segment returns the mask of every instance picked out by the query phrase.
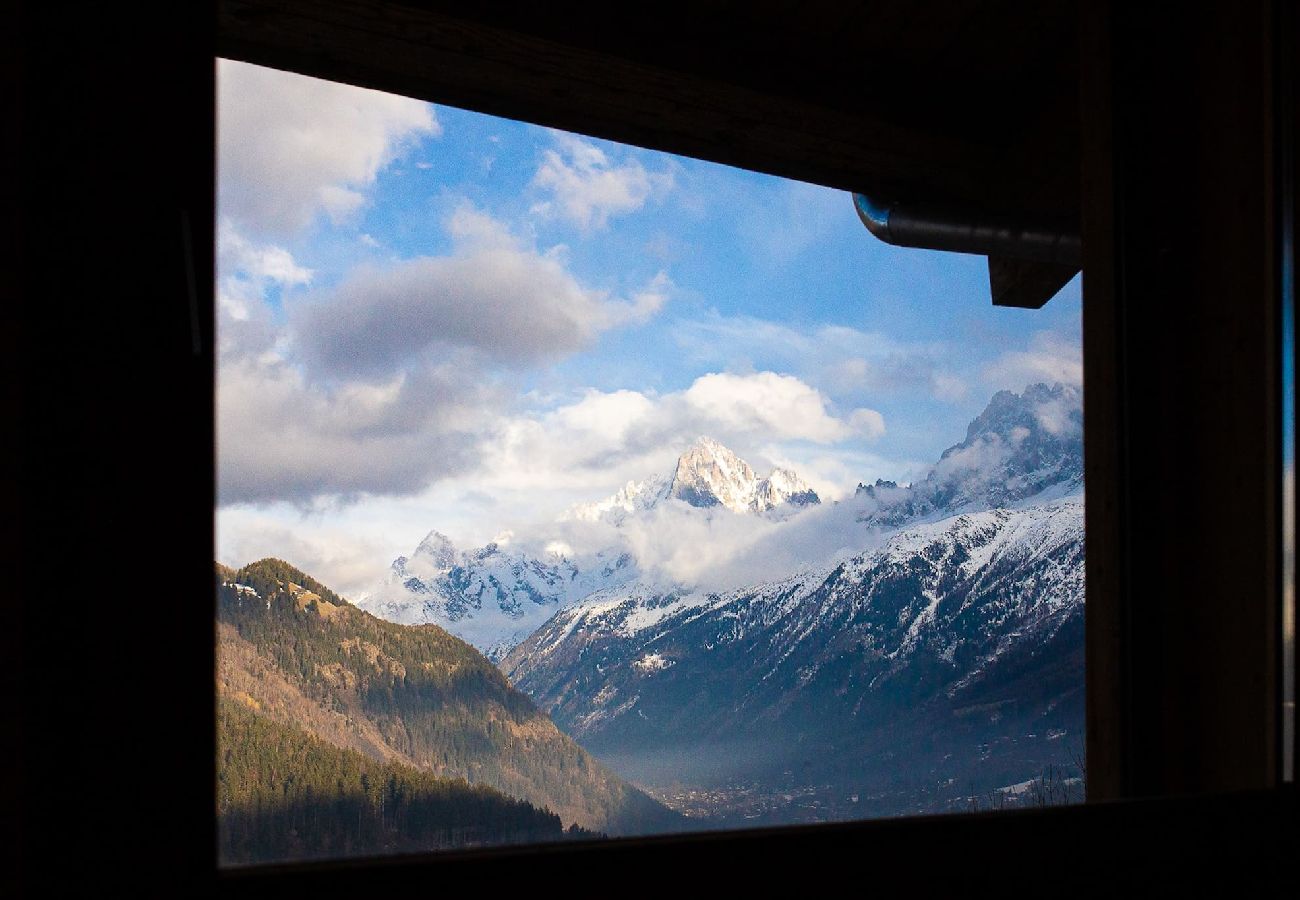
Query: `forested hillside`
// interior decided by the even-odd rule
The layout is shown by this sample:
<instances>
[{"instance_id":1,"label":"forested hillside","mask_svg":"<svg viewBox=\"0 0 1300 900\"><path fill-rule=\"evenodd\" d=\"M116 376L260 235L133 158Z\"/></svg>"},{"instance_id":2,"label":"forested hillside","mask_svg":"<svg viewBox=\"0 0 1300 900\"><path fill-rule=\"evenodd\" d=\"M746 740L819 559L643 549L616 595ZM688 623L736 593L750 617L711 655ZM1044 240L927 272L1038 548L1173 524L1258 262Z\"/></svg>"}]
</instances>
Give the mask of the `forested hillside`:
<instances>
[{"instance_id":1,"label":"forested hillside","mask_svg":"<svg viewBox=\"0 0 1300 900\"><path fill-rule=\"evenodd\" d=\"M219 749L217 792L220 859L224 865L413 852L486 845L551 841L596 836L576 828L565 831L558 816L492 789L434 775L397 763L378 763L357 752L340 749L295 728L272 721L230 697L218 700Z\"/></svg>"},{"instance_id":2,"label":"forested hillside","mask_svg":"<svg viewBox=\"0 0 1300 900\"><path fill-rule=\"evenodd\" d=\"M304 730L337 747L356 751L375 761L405 765L434 775L489 787L556 813L564 823L614 835L680 827L682 820L605 769L565 735L476 650L436 626L401 626L379 620L351 605L323 585L281 560L264 560L234 572L218 570L219 691L267 719Z\"/></svg>"}]
</instances>

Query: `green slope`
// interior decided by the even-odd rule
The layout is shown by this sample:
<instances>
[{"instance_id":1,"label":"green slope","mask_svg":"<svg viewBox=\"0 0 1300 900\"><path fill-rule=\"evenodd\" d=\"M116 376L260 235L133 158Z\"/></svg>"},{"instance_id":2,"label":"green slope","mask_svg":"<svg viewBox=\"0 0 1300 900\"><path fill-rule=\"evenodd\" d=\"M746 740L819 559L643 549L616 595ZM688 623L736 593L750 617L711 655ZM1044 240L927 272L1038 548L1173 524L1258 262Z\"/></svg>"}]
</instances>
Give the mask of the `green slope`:
<instances>
[{"instance_id":1,"label":"green slope","mask_svg":"<svg viewBox=\"0 0 1300 900\"><path fill-rule=\"evenodd\" d=\"M218 572L219 690L274 720L303 729L330 743L361 752L372 759L409 765L437 776L487 786L557 813L565 824L611 834L630 834L681 828L683 819L617 778L566 736L474 648L434 625L402 626L380 620L351 605L323 585L281 560L263 560L233 572Z\"/></svg>"},{"instance_id":2,"label":"green slope","mask_svg":"<svg viewBox=\"0 0 1300 900\"><path fill-rule=\"evenodd\" d=\"M572 830L566 835L558 816L490 789L436 776L396 763L377 763L358 752L340 749L290 726L277 724L229 698L218 701L219 750L217 792L220 859L225 865L426 851L469 846L554 841L591 834Z\"/></svg>"}]
</instances>

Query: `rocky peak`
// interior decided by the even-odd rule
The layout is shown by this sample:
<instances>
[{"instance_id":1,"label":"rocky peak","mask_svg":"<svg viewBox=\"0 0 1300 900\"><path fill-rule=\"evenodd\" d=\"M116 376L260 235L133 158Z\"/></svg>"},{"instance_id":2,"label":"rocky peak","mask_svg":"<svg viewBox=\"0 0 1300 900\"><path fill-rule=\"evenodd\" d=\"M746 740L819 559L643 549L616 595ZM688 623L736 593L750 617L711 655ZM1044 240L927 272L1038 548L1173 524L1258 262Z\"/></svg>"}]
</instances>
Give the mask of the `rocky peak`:
<instances>
[{"instance_id":1,"label":"rocky peak","mask_svg":"<svg viewBox=\"0 0 1300 900\"><path fill-rule=\"evenodd\" d=\"M758 479L752 468L726 447L709 438L701 438L678 458L668 495L697 507L723 506L737 512L749 511Z\"/></svg>"},{"instance_id":2,"label":"rocky peak","mask_svg":"<svg viewBox=\"0 0 1300 900\"><path fill-rule=\"evenodd\" d=\"M1083 484L1081 391L1075 386L1038 384L1029 385L1021 394L1000 390L968 427L965 441L948 448L924 478L904 488L879 479L873 486L860 485L856 496L873 501L862 520L893 527L918 518L973 509L999 508L1026 499L1054 486L1070 490Z\"/></svg>"},{"instance_id":3,"label":"rocky peak","mask_svg":"<svg viewBox=\"0 0 1300 900\"><path fill-rule=\"evenodd\" d=\"M777 468L765 478L760 478L750 465L721 443L703 436L679 458L666 495L697 507L721 506L736 512L765 512L783 504L806 505L820 502L819 497L797 474L788 469Z\"/></svg>"},{"instance_id":4,"label":"rocky peak","mask_svg":"<svg viewBox=\"0 0 1300 900\"><path fill-rule=\"evenodd\" d=\"M429 533L417 547L413 556L420 559L427 564L438 570L449 570L457 564L458 556L456 549L448 537L435 530Z\"/></svg>"},{"instance_id":5,"label":"rocky peak","mask_svg":"<svg viewBox=\"0 0 1300 900\"><path fill-rule=\"evenodd\" d=\"M969 424L965 441L945 451L944 457L971 445L977 441L995 435L1005 441L1024 440L1022 429L1030 434L1076 445L1081 441L1082 425L1082 400L1079 388L1058 383L1052 386L1042 383L1029 385L1020 395L1006 389L996 393L982 412Z\"/></svg>"},{"instance_id":6,"label":"rocky peak","mask_svg":"<svg viewBox=\"0 0 1300 900\"><path fill-rule=\"evenodd\" d=\"M760 481L756 487L755 495L760 509L771 509L784 504L799 506L819 504L821 499L812 488L793 471L782 467L777 467L765 478Z\"/></svg>"}]
</instances>

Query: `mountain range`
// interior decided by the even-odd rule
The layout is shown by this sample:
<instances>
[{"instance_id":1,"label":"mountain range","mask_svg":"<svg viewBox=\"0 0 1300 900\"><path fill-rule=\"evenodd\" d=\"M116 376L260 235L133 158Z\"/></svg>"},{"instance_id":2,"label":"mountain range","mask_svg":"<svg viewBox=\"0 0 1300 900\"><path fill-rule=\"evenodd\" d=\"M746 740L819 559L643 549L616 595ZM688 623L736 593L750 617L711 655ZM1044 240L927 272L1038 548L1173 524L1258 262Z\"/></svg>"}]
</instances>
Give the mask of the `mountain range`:
<instances>
[{"instance_id":1,"label":"mountain range","mask_svg":"<svg viewBox=\"0 0 1300 900\"><path fill-rule=\"evenodd\" d=\"M437 623L498 659L556 612L598 591L643 580L649 575L623 542L616 542L579 557L551 551L539 554L494 543L467 551L458 550L444 534L432 530L410 555L395 558L383 583L357 603L383 619L404 624ZM697 510L701 515L732 514L780 518L820 504L820 497L794 471L778 467L763 476L719 442L702 436L679 457L671 474L629 483L608 498L568 509L561 520L604 523L618 528L634 517L668 506Z\"/></svg>"},{"instance_id":2,"label":"mountain range","mask_svg":"<svg viewBox=\"0 0 1300 900\"><path fill-rule=\"evenodd\" d=\"M850 796L876 799L880 812L929 811L977 786L985 790L1022 780L1053 761L1062 765L1081 742L1083 707L1083 506L1078 494L1027 507L963 514L895 532L884 545L823 570L723 593L605 589L558 613L501 661L510 679L549 712L560 727L625 776L644 784L686 783L719 787L740 781L779 784L793 772L801 782L826 786L818 816ZM903 759L908 777L950 787L953 796L894 797ZM869 802L840 814L864 815ZM770 821L789 821L787 809Z\"/></svg>"},{"instance_id":3,"label":"mountain range","mask_svg":"<svg viewBox=\"0 0 1300 900\"><path fill-rule=\"evenodd\" d=\"M1080 393L1067 386L1032 385L1022 393L1000 392L924 476L908 486L877 481L843 502L844 515L795 519L785 526L853 531L861 549L767 580L720 592L631 581L601 589L563 608L501 660L501 666L560 726L622 774L641 784L669 788L677 782L718 789L764 785L770 797L803 790L806 807L736 805L729 811L750 823L942 810L978 791L1019 783L1051 766L1071 767L1083 743L1084 520ZM726 803L709 810L726 821Z\"/></svg>"},{"instance_id":4,"label":"mountain range","mask_svg":"<svg viewBox=\"0 0 1300 900\"><path fill-rule=\"evenodd\" d=\"M964 512L1005 507L1035 497L1043 500L1047 491L1057 496L1083 489L1082 396L1076 387L1059 384L1052 386L1040 383L1028 386L1021 395L1005 390L995 394L988 405L968 426L965 440L946 449L922 479L903 487L891 481L878 480L872 485L859 484L856 497L863 509L858 521L887 528Z\"/></svg>"}]
</instances>

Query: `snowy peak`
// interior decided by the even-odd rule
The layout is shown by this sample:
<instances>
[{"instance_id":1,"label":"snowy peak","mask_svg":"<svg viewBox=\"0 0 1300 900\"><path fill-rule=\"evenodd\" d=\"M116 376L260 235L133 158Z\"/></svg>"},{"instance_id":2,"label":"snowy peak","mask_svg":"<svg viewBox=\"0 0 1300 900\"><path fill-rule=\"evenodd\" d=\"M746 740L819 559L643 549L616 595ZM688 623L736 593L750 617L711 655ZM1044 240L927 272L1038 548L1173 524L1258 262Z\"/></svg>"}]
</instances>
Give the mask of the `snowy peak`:
<instances>
[{"instance_id":1,"label":"snowy peak","mask_svg":"<svg viewBox=\"0 0 1300 900\"><path fill-rule=\"evenodd\" d=\"M807 483L791 470L777 467L765 478L759 478L751 466L723 445L707 437L702 437L679 458L666 495L697 507L724 507L737 513L762 513L786 504L801 506L820 503L820 499Z\"/></svg>"},{"instance_id":2,"label":"snowy peak","mask_svg":"<svg viewBox=\"0 0 1300 900\"><path fill-rule=\"evenodd\" d=\"M621 523L627 515L651 508L667 496L670 479L656 475L641 481L629 481L615 494L603 500L575 506L560 518L590 521L605 521L615 524Z\"/></svg>"},{"instance_id":3,"label":"snowy peak","mask_svg":"<svg viewBox=\"0 0 1300 900\"><path fill-rule=\"evenodd\" d=\"M444 571L452 568L458 563L458 555L455 547L448 537L435 530L430 532L417 547L412 558L420 560L438 571Z\"/></svg>"},{"instance_id":4,"label":"snowy peak","mask_svg":"<svg viewBox=\"0 0 1300 900\"><path fill-rule=\"evenodd\" d=\"M1078 387L1060 384L1049 386L1041 383L1028 386L1021 395L1006 390L996 393L984 410L969 424L965 441L948 448L924 478L904 487L879 479L873 486L860 485L857 494L869 504L862 521L885 526L898 526L911 521L973 510L1008 507L1053 488L1058 493L1080 489L1083 481L1082 434L1082 397Z\"/></svg>"},{"instance_id":5,"label":"snowy peak","mask_svg":"<svg viewBox=\"0 0 1300 900\"><path fill-rule=\"evenodd\" d=\"M652 476L642 481L630 481L614 495L599 501L574 506L563 518L621 524L628 515L653 508L663 500L674 499L698 508L722 507L737 513L765 513L784 506L801 507L820 503L820 498L812 488L792 470L779 467L761 479L749 464L719 442L702 436L678 458L671 476Z\"/></svg>"},{"instance_id":6,"label":"snowy peak","mask_svg":"<svg viewBox=\"0 0 1300 900\"><path fill-rule=\"evenodd\" d=\"M399 557L392 563L390 575L371 593L356 601L359 607L389 621L413 625L434 621L494 658L532 631L562 607L597 590L633 580L640 574L633 559L627 554L604 550L575 562L556 553L530 553L493 542L473 550L458 553L446 537L433 531L410 557Z\"/></svg>"},{"instance_id":7,"label":"snowy peak","mask_svg":"<svg viewBox=\"0 0 1300 900\"><path fill-rule=\"evenodd\" d=\"M700 438L694 445L679 457L667 495L696 507L723 506L735 512L748 512L754 509L759 478L751 467L726 447L709 438Z\"/></svg>"},{"instance_id":8,"label":"snowy peak","mask_svg":"<svg viewBox=\"0 0 1300 900\"><path fill-rule=\"evenodd\" d=\"M756 487L755 496L763 508L771 509L782 504L801 506L820 504L820 498L810 486L791 470L778 467L766 478L761 480Z\"/></svg>"},{"instance_id":9,"label":"snowy peak","mask_svg":"<svg viewBox=\"0 0 1300 900\"><path fill-rule=\"evenodd\" d=\"M1038 383L1029 385L1021 395L1005 389L996 393L982 412L968 425L966 441L945 451L944 458L981 441L988 441L995 436L1005 442L1019 444L1032 437L1031 445L1046 443L1078 446L1082 438L1082 395L1077 387L1057 383L1053 386Z\"/></svg>"}]
</instances>

